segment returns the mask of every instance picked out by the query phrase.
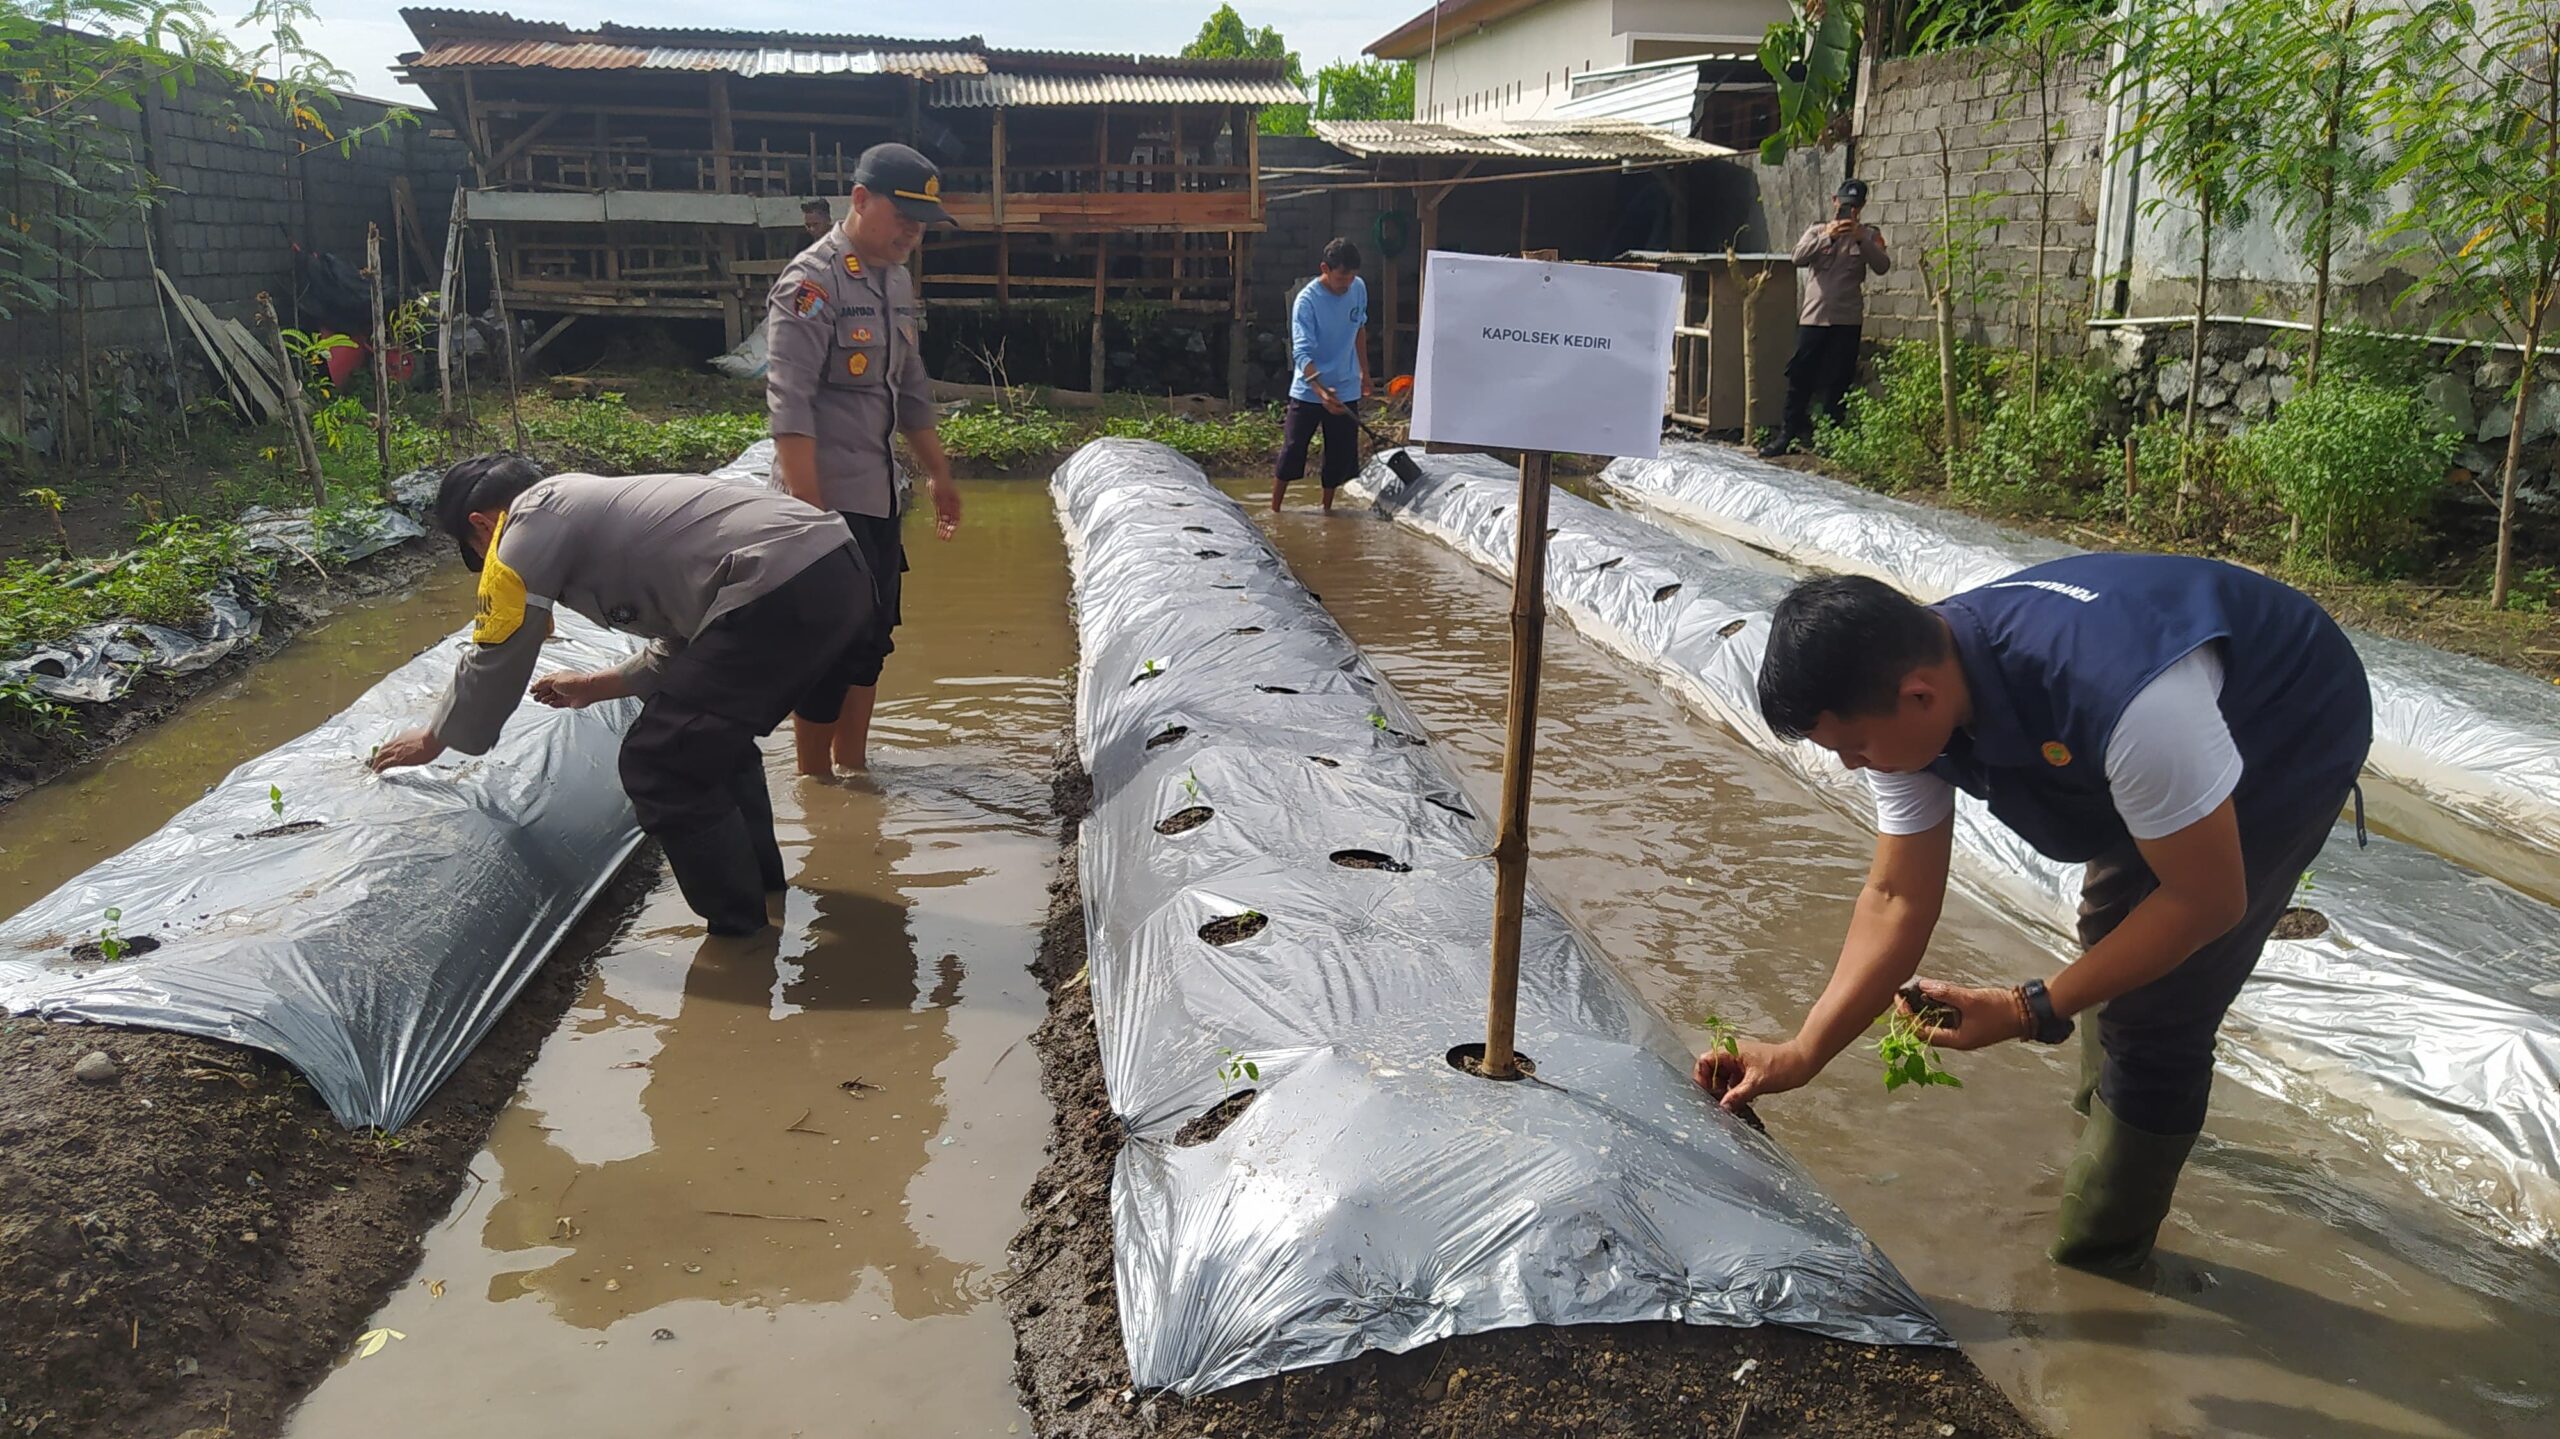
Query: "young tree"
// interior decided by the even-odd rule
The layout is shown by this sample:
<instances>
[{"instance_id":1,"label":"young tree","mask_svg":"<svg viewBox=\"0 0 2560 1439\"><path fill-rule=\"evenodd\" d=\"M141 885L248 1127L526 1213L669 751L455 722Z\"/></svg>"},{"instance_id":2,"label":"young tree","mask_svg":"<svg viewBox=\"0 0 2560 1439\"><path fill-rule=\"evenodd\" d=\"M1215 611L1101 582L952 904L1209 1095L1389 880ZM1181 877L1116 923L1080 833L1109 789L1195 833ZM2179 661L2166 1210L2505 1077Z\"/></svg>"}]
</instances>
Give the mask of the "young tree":
<instances>
[{"instance_id":1,"label":"young tree","mask_svg":"<svg viewBox=\"0 0 2560 1439\"><path fill-rule=\"evenodd\" d=\"M2511 395L2491 604L2503 609L2510 591L2517 490L2539 359L2551 342L2555 306L2560 304L2560 0L2497 0L2495 10L2462 0L2436 0L2414 16L2410 42L2383 101L2400 155L2386 178L2408 183L2410 202L2383 233L2404 243L2398 258L2424 268L2412 293L2443 303L2450 321L2485 320L2522 350Z\"/></svg>"},{"instance_id":2,"label":"young tree","mask_svg":"<svg viewBox=\"0 0 2560 1439\"><path fill-rule=\"evenodd\" d=\"M2271 0L2238 0L2208 8L2180 0L2146 0L2130 9L2115 83L2143 100L2119 134L2119 152L2138 152L2142 166L2160 181L2165 194L2145 202L2144 209L2182 208L2194 214L2198 243L2194 314L2181 438L2179 505L2192 493L2194 445L2217 227L2247 218L2251 198L2248 182L2249 153L2264 140Z\"/></svg>"},{"instance_id":3,"label":"young tree","mask_svg":"<svg viewBox=\"0 0 2560 1439\"><path fill-rule=\"evenodd\" d=\"M1284 78L1303 91L1307 82L1298 53L1291 49L1275 26L1248 27L1232 4L1222 4L1203 24L1197 37L1180 52L1185 58L1236 58L1284 61ZM1265 107L1260 114L1259 127L1263 134L1309 134L1309 106L1302 104Z\"/></svg>"},{"instance_id":4,"label":"young tree","mask_svg":"<svg viewBox=\"0 0 2560 1439\"><path fill-rule=\"evenodd\" d=\"M2376 0L2280 0L2281 23L2274 28L2269 105L2272 118L2251 158L2251 169L2280 216L2297 228L2314 273L2305 387L2318 384L2333 289L2332 273L2342 234L2369 230L2379 221L2388 165L2379 139L2384 127L2384 79L2392 70L2391 48L2407 30L2399 10Z\"/></svg>"},{"instance_id":5,"label":"young tree","mask_svg":"<svg viewBox=\"0 0 2560 1439\"><path fill-rule=\"evenodd\" d=\"M2033 256L2026 300L2028 319L2027 399L2030 418L2040 412L2046 355L2047 251L2051 241L2055 167L2068 128L2064 112L2083 63L2096 51L2101 37L2089 0L2024 0L1995 21L1985 42L1991 59L2007 66L2027 84L2014 102L2034 128L2034 140L2017 152L2019 165L2031 174L2036 218L2030 246ZM1924 43L1985 22L1978 8L1951 7L1923 38Z\"/></svg>"},{"instance_id":6,"label":"young tree","mask_svg":"<svg viewBox=\"0 0 2560 1439\"><path fill-rule=\"evenodd\" d=\"M1321 120L1404 120L1414 116L1415 72L1411 61L1341 61L1321 67L1315 78L1315 98L1311 118Z\"/></svg>"}]
</instances>

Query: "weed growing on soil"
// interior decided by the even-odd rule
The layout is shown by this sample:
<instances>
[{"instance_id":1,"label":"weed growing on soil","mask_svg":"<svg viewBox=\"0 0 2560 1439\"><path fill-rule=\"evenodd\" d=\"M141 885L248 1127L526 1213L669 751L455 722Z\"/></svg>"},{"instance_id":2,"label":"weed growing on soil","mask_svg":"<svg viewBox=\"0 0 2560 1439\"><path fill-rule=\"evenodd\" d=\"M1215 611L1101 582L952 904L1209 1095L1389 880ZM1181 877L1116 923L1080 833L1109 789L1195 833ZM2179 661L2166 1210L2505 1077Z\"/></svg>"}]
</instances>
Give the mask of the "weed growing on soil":
<instances>
[{"instance_id":1,"label":"weed growing on soil","mask_svg":"<svg viewBox=\"0 0 2560 1439\"><path fill-rule=\"evenodd\" d=\"M98 947L105 959L110 963L120 961L130 948L121 935L121 911L119 907L109 907L104 911L102 924L98 932Z\"/></svg>"},{"instance_id":2,"label":"weed growing on soil","mask_svg":"<svg viewBox=\"0 0 2560 1439\"><path fill-rule=\"evenodd\" d=\"M632 412L621 393L608 391L585 401L528 400L524 407L527 432L536 449L567 464L610 474L665 473L705 473L725 463L768 432L768 418L761 412L724 412L651 420Z\"/></svg>"},{"instance_id":3,"label":"weed growing on soil","mask_svg":"<svg viewBox=\"0 0 2560 1439\"><path fill-rule=\"evenodd\" d=\"M1217 419L1191 419L1168 413L1113 417L1104 421L1102 433L1109 436L1152 440L1163 444L1207 467L1253 465L1269 459L1280 448L1280 424L1270 411L1248 411Z\"/></svg>"},{"instance_id":4,"label":"weed growing on soil","mask_svg":"<svg viewBox=\"0 0 2560 1439\"><path fill-rule=\"evenodd\" d=\"M54 701L35 688L30 680L21 678L0 684L0 725L23 730L41 737L77 732L79 727L75 711L70 706Z\"/></svg>"},{"instance_id":5,"label":"weed growing on soil","mask_svg":"<svg viewBox=\"0 0 2560 1439\"><path fill-rule=\"evenodd\" d=\"M1218 1072L1221 1079L1228 1082L1260 1082L1260 1071L1257 1063L1245 1055L1231 1048L1220 1048L1221 1061Z\"/></svg>"},{"instance_id":6,"label":"weed growing on soil","mask_svg":"<svg viewBox=\"0 0 2560 1439\"><path fill-rule=\"evenodd\" d=\"M969 460L1001 469L1009 469L1072 449L1084 436L1078 426L1047 411L1035 408L1012 410L972 407L944 417L937 426L946 452L957 460Z\"/></svg>"},{"instance_id":7,"label":"weed growing on soil","mask_svg":"<svg viewBox=\"0 0 2560 1439\"><path fill-rule=\"evenodd\" d=\"M1884 1032L1875 1046L1884 1069L1884 1084L1888 1092L1907 1085L1962 1087L1962 1081L1944 1069L1933 1046L1920 1036L1921 1018L1898 1009L1889 1009L1878 1021Z\"/></svg>"},{"instance_id":8,"label":"weed growing on soil","mask_svg":"<svg viewBox=\"0 0 2560 1439\"><path fill-rule=\"evenodd\" d=\"M55 532L58 554L68 559L73 553L71 542L62 517L66 501L58 491L51 488L37 487L22 491L21 496L47 513Z\"/></svg>"}]
</instances>

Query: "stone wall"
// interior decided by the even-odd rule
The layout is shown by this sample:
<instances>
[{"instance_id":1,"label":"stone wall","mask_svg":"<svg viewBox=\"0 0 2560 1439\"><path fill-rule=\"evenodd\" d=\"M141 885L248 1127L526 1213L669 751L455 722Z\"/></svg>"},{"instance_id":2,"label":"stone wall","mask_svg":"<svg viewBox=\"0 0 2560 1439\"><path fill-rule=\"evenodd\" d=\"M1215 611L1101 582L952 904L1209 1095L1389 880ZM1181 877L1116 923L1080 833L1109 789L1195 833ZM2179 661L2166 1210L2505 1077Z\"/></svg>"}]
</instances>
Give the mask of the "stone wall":
<instances>
[{"instance_id":1,"label":"stone wall","mask_svg":"<svg viewBox=\"0 0 2560 1439\"><path fill-rule=\"evenodd\" d=\"M1933 337L1934 315L1921 273L1921 253L1950 189L1962 214L1968 201L1981 196L1976 214L1995 223L1980 237L1979 270L2001 276L1998 295L1959 306L1959 319L1968 337L1991 345L2024 348L2037 234L2040 123L2035 89L2026 77L1972 50L1887 62L1878 68L1856 147L1855 169L1871 186L1866 220L1882 229L1894 260L1892 272L1868 281L1867 335L1881 340ZM2106 120L2102 94L2103 64L2092 62L2057 86L2059 140L2051 173L2050 232L2044 237L2046 332L2057 354L2079 349L2089 308ZM1951 177L1941 181L1940 127L1946 131Z\"/></svg>"}]
</instances>

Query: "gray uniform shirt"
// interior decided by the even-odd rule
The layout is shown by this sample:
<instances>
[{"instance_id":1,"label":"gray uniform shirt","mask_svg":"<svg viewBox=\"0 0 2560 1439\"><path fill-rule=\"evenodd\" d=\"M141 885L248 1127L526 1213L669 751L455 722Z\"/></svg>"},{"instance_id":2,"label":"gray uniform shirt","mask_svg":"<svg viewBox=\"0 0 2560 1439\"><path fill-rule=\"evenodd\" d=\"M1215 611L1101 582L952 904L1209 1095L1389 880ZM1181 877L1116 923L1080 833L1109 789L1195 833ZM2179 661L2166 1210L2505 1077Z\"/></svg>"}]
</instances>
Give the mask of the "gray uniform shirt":
<instances>
[{"instance_id":1,"label":"gray uniform shirt","mask_svg":"<svg viewBox=\"0 0 2560 1439\"><path fill-rule=\"evenodd\" d=\"M429 727L447 748L472 755L487 752L524 695L550 628L552 608L561 604L603 626L651 640L650 647L621 668L638 695L655 690L668 660L717 618L779 587L810 564L851 541L845 520L773 491L684 474L609 478L566 473L533 485L508 508L483 564L473 638Z\"/></svg>"},{"instance_id":2,"label":"gray uniform shirt","mask_svg":"<svg viewBox=\"0 0 2560 1439\"><path fill-rule=\"evenodd\" d=\"M920 308L906 267L867 266L856 254L840 225L789 262L769 296L767 392L771 434L814 436L820 500L829 509L874 517L897 513L897 478L890 437L898 430L930 428L936 419L919 341Z\"/></svg>"},{"instance_id":3,"label":"gray uniform shirt","mask_svg":"<svg viewBox=\"0 0 2560 1439\"><path fill-rule=\"evenodd\" d=\"M1868 270L1880 274L1890 271L1891 259L1876 228L1862 225L1854 239L1826 236L1824 225L1809 226L1794 248L1793 261L1804 274L1804 287L1800 309L1800 323L1809 326L1858 325L1862 323L1864 278Z\"/></svg>"}]
</instances>

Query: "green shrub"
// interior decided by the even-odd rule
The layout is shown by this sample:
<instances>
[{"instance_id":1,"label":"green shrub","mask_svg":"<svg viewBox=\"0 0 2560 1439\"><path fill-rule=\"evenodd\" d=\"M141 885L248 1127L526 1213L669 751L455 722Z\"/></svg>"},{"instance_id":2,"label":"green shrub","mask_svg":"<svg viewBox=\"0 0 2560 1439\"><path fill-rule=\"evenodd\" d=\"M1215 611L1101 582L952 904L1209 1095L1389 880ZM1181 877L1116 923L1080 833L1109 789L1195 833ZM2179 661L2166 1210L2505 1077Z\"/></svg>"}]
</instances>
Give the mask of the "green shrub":
<instances>
[{"instance_id":1,"label":"green shrub","mask_svg":"<svg viewBox=\"0 0 2560 1439\"><path fill-rule=\"evenodd\" d=\"M768 432L768 418L760 410L680 416L656 422L635 414L611 392L592 400L526 405L525 425L532 447L563 467L608 474L663 473L702 473L724 464Z\"/></svg>"},{"instance_id":2,"label":"green shrub","mask_svg":"<svg viewBox=\"0 0 2560 1439\"><path fill-rule=\"evenodd\" d=\"M2300 522L2294 551L2344 566L2376 568L2406 558L2419 542L2419 522L2430 507L2461 440L2437 408L2411 387L2379 383L2342 372L2301 393L2236 445L2286 513Z\"/></svg>"},{"instance_id":3,"label":"green shrub","mask_svg":"<svg viewBox=\"0 0 2560 1439\"><path fill-rule=\"evenodd\" d=\"M1843 423L1818 420L1816 444L1822 454L1883 488L1894 490L1940 486L1947 480L1944 409L1936 351L1933 344L1904 342L1881 345L1876 355L1877 391L1853 390L1847 398ZM1957 350L1959 416L1972 431L1980 430L1992 406L1985 382L1986 358L1976 347L1960 345Z\"/></svg>"},{"instance_id":4,"label":"green shrub","mask_svg":"<svg viewBox=\"0 0 2560 1439\"><path fill-rule=\"evenodd\" d=\"M119 617L181 627L203 618L205 593L228 572L241 567L248 556L237 527L184 517L145 527L136 550L110 574L91 580L94 569L77 563L48 572L24 561L12 561L0 573L0 655L13 655L92 623Z\"/></svg>"},{"instance_id":5,"label":"green shrub","mask_svg":"<svg viewBox=\"0 0 2560 1439\"><path fill-rule=\"evenodd\" d=\"M1989 420L1978 426L1956 457L1950 486L1964 498L1986 505L2021 506L2100 488L2117 469L2103 429L2110 394L2105 376L2090 368L2062 365L2048 366L2037 407L2030 413L2021 360L2000 367L2003 387Z\"/></svg>"},{"instance_id":6,"label":"green shrub","mask_svg":"<svg viewBox=\"0 0 2560 1439\"><path fill-rule=\"evenodd\" d=\"M1106 419L1102 432L1109 436L1152 440L1163 443L1207 468L1248 466L1267 462L1277 451L1282 437L1279 419L1269 410L1248 410L1221 419L1197 420L1162 412Z\"/></svg>"},{"instance_id":7,"label":"green shrub","mask_svg":"<svg viewBox=\"0 0 2560 1439\"><path fill-rule=\"evenodd\" d=\"M1075 424L1037 408L1013 410L973 406L943 417L937 427L946 452L955 460L968 460L1004 470L1061 453L1077 444L1079 433Z\"/></svg>"},{"instance_id":8,"label":"green shrub","mask_svg":"<svg viewBox=\"0 0 2560 1439\"><path fill-rule=\"evenodd\" d=\"M2183 440L2181 419L2173 413L2135 427L2129 437L2135 448L2133 484L2128 493L2119 465L2109 488L2110 501L2139 537L2165 544L2201 543L2256 556L2260 539L2279 521L2245 452L2223 431L2201 426L2195 435L2192 469L2182 464Z\"/></svg>"}]
</instances>

